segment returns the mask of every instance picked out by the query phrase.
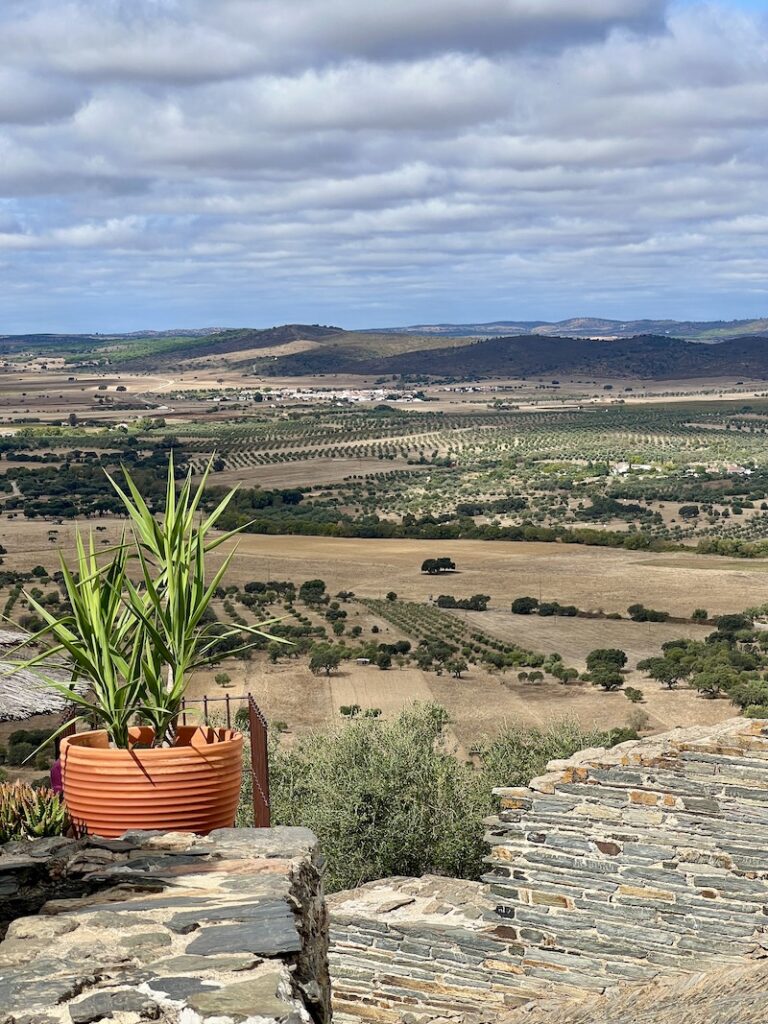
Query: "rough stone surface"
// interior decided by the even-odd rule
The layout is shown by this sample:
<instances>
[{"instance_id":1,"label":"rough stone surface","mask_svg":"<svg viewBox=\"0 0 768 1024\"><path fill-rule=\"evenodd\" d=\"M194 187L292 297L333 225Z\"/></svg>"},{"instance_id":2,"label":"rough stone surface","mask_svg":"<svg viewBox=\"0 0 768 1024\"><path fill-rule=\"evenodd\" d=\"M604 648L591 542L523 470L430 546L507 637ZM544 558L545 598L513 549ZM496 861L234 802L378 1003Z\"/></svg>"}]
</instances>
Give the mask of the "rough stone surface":
<instances>
[{"instance_id":1,"label":"rough stone surface","mask_svg":"<svg viewBox=\"0 0 768 1024\"><path fill-rule=\"evenodd\" d=\"M574 1006L624 985L649 985L655 978L741 964L768 953L768 723L735 718L721 725L681 730L607 750L593 749L549 765L547 773L525 787L499 789L500 811L488 822L489 866L482 883L462 883L442 878L390 879L331 897L331 964L336 1020L421 1024L439 1020L477 1022L502 1019L518 1006L527 1007L544 999ZM573 1016L574 1022L604 1020L598 999L589 1016ZM623 1020L655 1021L651 1013Z\"/></svg>"},{"instance_id":2,"label":"rough stone surface","mask_svg":"<svg viewBox=\"0 0 768 1024\"><path fill-rule=\"evenodd\" d=\"M202 838L190 834L128 833L119 840L81 839L9 844L0 850L0 877L15 896L14 909L34 910L38 916L12 919L5 940L0 943L0 1024L88 1024L111 1019L117 1024L139 1024L146 1020L199 1024L207 1019L285 1021L324 1024L330 1020L330 989L327 967L327 922L322 890L323 861L314 836L305 829L223 830ZM6 922L14 916L3 906Z\"/></svg>"}]
</instances>

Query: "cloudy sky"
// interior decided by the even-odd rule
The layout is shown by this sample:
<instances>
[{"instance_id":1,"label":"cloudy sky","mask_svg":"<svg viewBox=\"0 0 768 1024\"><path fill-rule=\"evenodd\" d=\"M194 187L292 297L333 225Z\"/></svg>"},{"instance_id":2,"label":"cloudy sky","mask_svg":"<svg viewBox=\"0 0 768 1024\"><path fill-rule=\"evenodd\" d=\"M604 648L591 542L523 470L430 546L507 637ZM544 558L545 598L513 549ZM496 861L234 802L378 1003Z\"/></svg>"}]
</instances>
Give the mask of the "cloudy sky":
<instances>
[{"instance_id":1,"label":"cloudy sky","mask_svg":"<svg viewBox=\"0 0 768 1024\"><path fill-rule=\"evenodd\" d=\"M102 0L1 0L0 19L0 331L130 330L153 327L321 322L348 326L573 316L727 318L768 314L768 0Z\"/></svg>"}]
</instances>

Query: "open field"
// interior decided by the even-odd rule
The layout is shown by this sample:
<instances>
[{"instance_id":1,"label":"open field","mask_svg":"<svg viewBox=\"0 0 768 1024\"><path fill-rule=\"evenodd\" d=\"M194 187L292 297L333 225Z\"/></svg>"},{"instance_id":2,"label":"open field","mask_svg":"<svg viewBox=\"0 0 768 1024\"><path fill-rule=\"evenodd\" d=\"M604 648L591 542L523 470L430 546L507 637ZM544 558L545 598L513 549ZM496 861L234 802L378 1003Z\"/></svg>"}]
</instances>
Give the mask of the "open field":
<instances>
[{"instance_id":1,"label":"open field","mask_svg":"<svg viewBox=\"0 0 768 1024\"><path fill-rule=\"evenodd\" d=\"M768 562L742 561L683 553L665 555L572 545L510 542L381 540L241 535L238 544L238 557L232 571L237 581L255 578L324 578L330 591L353 589L358 596L381 597L390 588L407 600L424 600L444 592L466 597L476 592L491 594L491 607L507 608L513 598L527 594L574 604L585 610L623 611L635 601L676 614L687 614L702 603L711 614L721 614L768 601ZM425 557L453 556L459 571L439 577L424 575L418 570Z\"/></svg>"},{"instance_id":2,"label":"open field","mask_svg":"<svg viewBox=\"0 0 768 1024\"><path fill-rule=\"evenodd\" d=\"M461 617L492 638L544 655L557 651L568 665L583 670L587 654L596 647L620 647L630 656L626 682L643 690L650 729L717 721L735 713L728 699L708 700L685 688L668 692L636 670L636 663L675 637L704 638L711 627L598 619L510 615L511 600L523 596L622 615L635 602L685 618L701 606L712 616L768 602L768 564L759 545L768 542L768 407L763 386L748 381L622 382L514 380L415 385L338 375L301 379L248 377L225 361L166 374L8 366L0 374L0 542L3 547L0 604L16 622L31 617L19 593L21 582L56 600L55 581L32 569L58 570L57 551L72 552L75 527L94 530L95 543L105 552L119 537L125 521L114 517L102 469L117 473L123 461L135 468L151 502L171 449L178 465L199 469L214 451L218 460L210 483L220 488L241 484L229 527L248 523L227 581L239 590L215 601L220 622L255 622L259 613L280 615L311 644L377 645L420 640L360 601L343 599L341 622L326 617L327 606L341 591L380 600L390 591L429 610L438 595L490 595L489 611ZM605 693L586 683L563 685L550 675L532 684L475 656L462 678L418 666L413 656L385 671L346 660L328 677L310 673L308 653L274 662L261 650L248 661L228 659L221 667L231 678L225 689L207 671L193 681L192 696L254 693L270 719L288 723L289 736L339 723L341 705L377 708L387 717L414 700L435 700L447 707L460 754L507 723L541 724L570 714L586 726L622 726L632 706L621 693ZM246 583L325 580L328 602L317 607L277 600L261 609L244 601ZM439 576L421 574L424 558L454 558L458 571ZM734 544L717 550L752 554L748 559L695 552L701 541ZM507 535L536 541L465 539ZM371 389L359 403L358 388Z\"/></svg>"},{"instance_id":3,"label":"open field","mask_svg":"<svg viewBox=\"0 0 768 1024\"><path fill-rule=\"evenodd\" d=\"M255 466L244 466L238 469L229 469L215 475L216 486L228 487L238 484L252 487L285 488L304 485L311 479L315 485L340 482L353 476L366 476L382 472L382 462L374 458L321 458ZM403 460L393 460L386 463L386 470L411 469Z\"/></svg>"},{"instance_id":4,"label":"open field","mask_svg":"<svg viewBox=\"0 0 768 1024\"><path fill-rule=\"evenodd\" d=\"M588 653L596 648L618 648L625 651L628 657L627 667L632 678L627 680L637 686L644 678L642 674L634 671L639 660L660 652L662 643L682 637L703 641L712 630L711 626L682 623L639 623L627 619L620 621L562 617L558 616L516 615L508 611L489 610L485 612L452 612L473 625L506 640L512 640L522 646L540 651L559 650L569 663L584 672Z\"/></svg>"},{"instance_id":5,"label":"open field","mask_svg":"<svg viewBox=\"0 0 768 1024\"><path fill-rule=\"evenodd\" d=\"M768 601L768 560L732 560L684 552L664 554L561 544L508 542L391 540L242 534L237 540L238 554L230 570L231 581L242 585L252 579L325 579L329 592L352 589L360 597L381 597L390 589L406 600L423 601L444 592L463 597L479 592L491 595L491 609L505 613L514 597L526 595L573 604L584 610L626 613L627 606L638 601L674 615L689 615L694 607L705 606L711 615L733 612ZM72 550L76 523L66 522L56 526L40 521L9 520L0 516L0 542L9 550L3 561L7 568L19 569L41 563L52 571L57 567L57 549ZM458 571L437 577L420 573L422 560L447 554L455 559ZM95 536L104 547L117 539L124 522L106 516L96 522L105 531ZM636 624L580 619L576 621L588 629L632 628ZM520 615L510 618L520 629L531 628ZM651 624L666 630L685 629L674 625ZM558 619L552 629L565 628L568 620ZM551 620L536 620L546 630ZM48 540L50 530L55 531L55 543ZM86 530L93 524L80 523Z\"/></svg>"},{"instance_id":6,"label":"open field","mask_svg":"<svg viewBox=\"0 0 768 1024\"><path fill-rule=\"evenodd\" d=\"M250 663L226 665L233 682L229 689L233 695L251 691L270 721L283 721L289 726L288 740L309 731L326 729L341 723L340 707L351 704L380 709L387 718L414 701L434 701L445 707L451 716L451 732L464 755L484 738L493 737L506 726L543 726L566 717L575 719L586 728L613 728L625 725L631 706L621 692L605 693L585 684L565 686L549 680L538 684L518 682L513 671L503 676L475 666L460 680L411 668L380 671L376 667L345 664L333 677L314 676L305 665L288 662L274 666L260 655ZM708 724L734 717L734 709L728 700L706 700L683 688L670 692L649 680L642 680L646 700L640 707L649 714L648 729L659 732L679 725ZM226 693L202 673L194 684L193 695Z\"/></svg>"}]
</instances>

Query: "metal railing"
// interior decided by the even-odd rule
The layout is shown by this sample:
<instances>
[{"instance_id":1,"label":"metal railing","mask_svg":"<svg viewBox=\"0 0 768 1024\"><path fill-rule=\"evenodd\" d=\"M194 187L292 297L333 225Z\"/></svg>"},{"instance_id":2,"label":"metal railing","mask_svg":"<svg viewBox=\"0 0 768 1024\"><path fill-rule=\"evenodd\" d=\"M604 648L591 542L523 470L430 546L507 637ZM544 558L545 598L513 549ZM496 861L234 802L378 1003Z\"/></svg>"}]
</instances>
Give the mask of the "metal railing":
<instances>
[{"instance_id":1,"label":"metal railing","mask_svg":"<svg viewBox=\"0 0 768 1024\"><path fill-rule=\"evenodd\" d=\"M208 724L212 704L224 703L226 727L233 728L232 705L245 703L248 714L248 727L250 740L253 817L255 827L270 827L269 769L268 760L268 727L266 719L257 704L252 694L248 693L237 697L227 694L223 696L205 696L193 699L182 698L181 724L187 724L187 711L192 710L191 705L201 705L203 721Z\"/></svg>"}]
</instances>

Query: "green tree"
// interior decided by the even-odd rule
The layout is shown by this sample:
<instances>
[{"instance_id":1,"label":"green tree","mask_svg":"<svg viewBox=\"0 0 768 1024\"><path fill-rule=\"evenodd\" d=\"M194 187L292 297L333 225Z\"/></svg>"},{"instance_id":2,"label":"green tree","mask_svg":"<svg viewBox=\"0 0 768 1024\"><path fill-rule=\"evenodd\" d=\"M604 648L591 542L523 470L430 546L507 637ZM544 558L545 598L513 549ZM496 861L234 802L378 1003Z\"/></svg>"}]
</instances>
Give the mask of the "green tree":
<instances>
[{"instance_id":1,"label":"green tree","mask_svg":"<svg viewBox=\"0 0 768 1024\"><path fill-rule=\"evenodd\" d=\"M627 663L627 655L623 650L616 648L599 648L591 651L587 657L586 662L588 671L593 674L596 669L601 666L608 666L613 668L618 671L622 669Z\"/></svg>"},{"instance_id":2,"label":"green tree","mask_svg":"<svg viewBox=\"0 0 768 1024\"><path fill-rule=\"evenodd\" d=\"M339 651L329 646L316 647L311 654L309 663L310 671L317 676L323 672L328 676L339 667L341 660L341 656Z\"/></svg>"},{"instance_id":3,"label":"green tree","mask_svg":"<svg viewBox=\"0 0 768 1024\"><path fill-rule=\"evenodd\" d=\"M614 738L608 733L586 732L573 722L559 723L546 730L505 730L496 740L480 749L481 769L469 767L456 758L444 735L448 717L441 707L416 704L391 720L357 715L331 732L298 736L290 746L273 738L270 760L272 818L274 825L303 825L317 834L328 861L327 885L330 892L352 887L379 878L435 873L473 879L480 877L486 852L483 820L494 811L493 786L521 786L542 772L550 759L567 757L586 746L610 745ZM252 813L247 778L239 823L248 824Z\"/></svg>"},{"instance_id":4,"label":"green tree","mask_svg":"<svg viewBox=\"0 0 768 1024\"><path fill-rule=\"evenodd\" d=\"M681 679L688 675L688 669L682 659L665 656L666 657L648 659L646 670L650 676L668 688L673 689Z\"/></svg>"},{"instance_id":5,"label":"green tree","mask_svg":"<svg viewBox=\"0 0 768 1024\"><path fill-rule=\"evenodd\" d=\"M620 671L612 665L608 663L599 663L590 672L592 683L607 691L613 691L623 686L624 678Z\"/></svg>"},{"instance_id":6,"label":"green tree","mask_svg":"<svg viewBox=\"0 0 768 1024\"><path fill-rule=\"evenodd\" d=\"M467 672L468 666L467 661L462 657L453 657L447 663L447 667L452 676L457 679L461 678L463 672Z\"/></svg>"}]
</instances>

